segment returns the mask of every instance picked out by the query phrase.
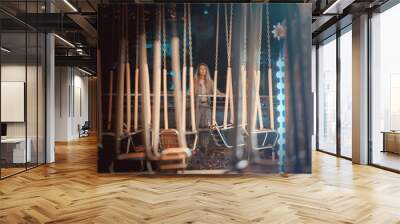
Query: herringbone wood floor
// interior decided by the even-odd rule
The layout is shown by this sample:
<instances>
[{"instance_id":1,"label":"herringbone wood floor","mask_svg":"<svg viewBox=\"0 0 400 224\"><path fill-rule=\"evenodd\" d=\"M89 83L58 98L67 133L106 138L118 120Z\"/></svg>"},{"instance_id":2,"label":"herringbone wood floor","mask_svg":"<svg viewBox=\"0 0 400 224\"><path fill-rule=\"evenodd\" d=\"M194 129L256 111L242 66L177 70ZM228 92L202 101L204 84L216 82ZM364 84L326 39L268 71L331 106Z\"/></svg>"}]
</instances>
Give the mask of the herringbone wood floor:
<instances>
[{"instance_id":1,"label":"herringbone wood floor","mask_svg":"<svg viewBox=\"0 0 400 224\"><path fill-rule=\"evenodd\" d=\"M57 145L57 163L43 166L19 175L0 181L0 223L172 223L375 223L400 223L400 175L371 167L354 165L349 161L316 152L313 155L313 175L292 175L286 178L277 175L232 177L140 177L128 174L96 174L96 147L94 138L86 138L80 141Z\"/></svg>"}]
</instances>

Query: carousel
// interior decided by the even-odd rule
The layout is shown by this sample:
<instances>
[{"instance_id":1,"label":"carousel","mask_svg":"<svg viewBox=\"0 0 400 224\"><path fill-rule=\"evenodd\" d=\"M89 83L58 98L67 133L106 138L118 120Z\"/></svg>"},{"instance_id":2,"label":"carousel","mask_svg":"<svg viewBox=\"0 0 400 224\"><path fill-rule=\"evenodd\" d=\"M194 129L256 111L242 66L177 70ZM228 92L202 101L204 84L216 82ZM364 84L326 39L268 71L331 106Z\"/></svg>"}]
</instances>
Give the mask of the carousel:
<instances>
[{"instance_id":1,"label":"carousel","mask_svg":"<svg viewBox=\"0 0 400 224\"><path fill-rule=\"evenodd\" d=\"M198 170L228 172L244 172L253 167L273 166L278 168L284 164L285 124L284 71L283 49L272 49L271 38L278 42L285 37L285 27L280 24L270 26L270 4L257 4L253 6L238 6L234 4L212 4L215 9L214 32L213 40L215 49L203 45L209 56L214 58L214 68L210 76L211 92L198 94L196 65L203 61L196 60L193 43L197 41L197 31L193 29L193 23L200 18L193 19L193 4L127 5L120 5L113 15L116 19L114 24L118 29L118 54L113 56L113 60L102 79L102 103L105 107L102 119L102 129L99 135L103 141L108 140L107 146L113 158L109 166L109 171L114 171L116 164L120 162L140 164L133 171L148 173L160 172L189 173ZM198 108L198 99L207 99L211 116L204 118ZM204 148L200 141L206 137L210 140ZM206 120L207 126L199 125L199 120ZM271 55L273 51L282 53L275 58Z\"/></svg>"}]
</instances>

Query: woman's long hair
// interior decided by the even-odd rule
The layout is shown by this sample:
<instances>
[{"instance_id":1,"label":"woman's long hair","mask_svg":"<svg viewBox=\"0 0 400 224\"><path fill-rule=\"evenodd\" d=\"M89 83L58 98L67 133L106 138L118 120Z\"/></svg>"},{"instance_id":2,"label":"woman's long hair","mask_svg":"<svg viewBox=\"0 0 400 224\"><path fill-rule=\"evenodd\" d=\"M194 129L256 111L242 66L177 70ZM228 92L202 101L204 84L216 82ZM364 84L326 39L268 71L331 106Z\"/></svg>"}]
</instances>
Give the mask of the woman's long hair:
<instances>
[{"instance_id":1,"label":"woman's long hair","mask_svg":"<svg viewBox=\"0 0 400 224\"><path fill-rule=\"evenodd\" d=\"M196 86L200 83L198 83L200 79L199 76L200 76L199 71L200 73L199 69L200 71L200 66L205 66L207 71L205 83L207 86L208 82L212 82L212 80L210 74L208 65L204 63L199 63L201 64L198 64L195 72L194 83L195 81L195 86Z\"/></svg>"}]
</instances>

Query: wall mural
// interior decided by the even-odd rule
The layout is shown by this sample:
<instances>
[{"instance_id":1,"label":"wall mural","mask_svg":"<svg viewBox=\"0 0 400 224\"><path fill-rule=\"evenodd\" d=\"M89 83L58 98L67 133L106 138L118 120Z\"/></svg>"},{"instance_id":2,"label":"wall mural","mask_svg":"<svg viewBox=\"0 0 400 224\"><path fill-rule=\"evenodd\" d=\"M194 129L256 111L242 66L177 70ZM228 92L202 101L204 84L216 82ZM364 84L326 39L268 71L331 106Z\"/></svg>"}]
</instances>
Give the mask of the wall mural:
<instances>
[{"instance_id":1,"label":"wall mural","mask_svg":"<svg viewBox=\"0 0 400 224\"><path fill-rule=\"evenodd\" d=\"M107 4L99 6L98 19L99 41L99 102L102 110L99 117L98 150L98 172L171 173L186 174L275 173L311 173L311 139L313 124L313 97L311 91L311 4L248 3L183 4Z\"/></svg>"}]
</instances>

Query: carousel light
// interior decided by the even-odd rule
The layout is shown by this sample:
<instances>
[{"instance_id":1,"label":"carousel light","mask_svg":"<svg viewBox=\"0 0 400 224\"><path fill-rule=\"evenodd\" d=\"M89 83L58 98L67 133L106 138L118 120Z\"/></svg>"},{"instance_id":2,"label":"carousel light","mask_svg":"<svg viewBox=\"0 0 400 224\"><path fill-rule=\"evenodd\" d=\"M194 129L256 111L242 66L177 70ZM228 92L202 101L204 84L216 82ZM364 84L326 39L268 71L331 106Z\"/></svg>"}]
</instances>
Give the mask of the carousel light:
<instances>
[{"instance_id":1,"label":"carousel light","mask_svg":"<svg viewBox=\"0 0 400 224\"><path fill-rule=\"evenodd\" d=\"M280 172L284 172L283 168L284 168L285 145L286 144L285 127L286 126L285 121L285 105L284 84L284 62L282 58L282 56L280 56L276 64L278 68L278 70L276 74L276 76L278 80L277 86L278 92L277 98L278 100L278 104L277 109L279 113L279 115L277 119L278 123L278 128L277 130L279 135L278 146L278 153L279 161L278 161Z\"/></svg>"}]
</instances>

